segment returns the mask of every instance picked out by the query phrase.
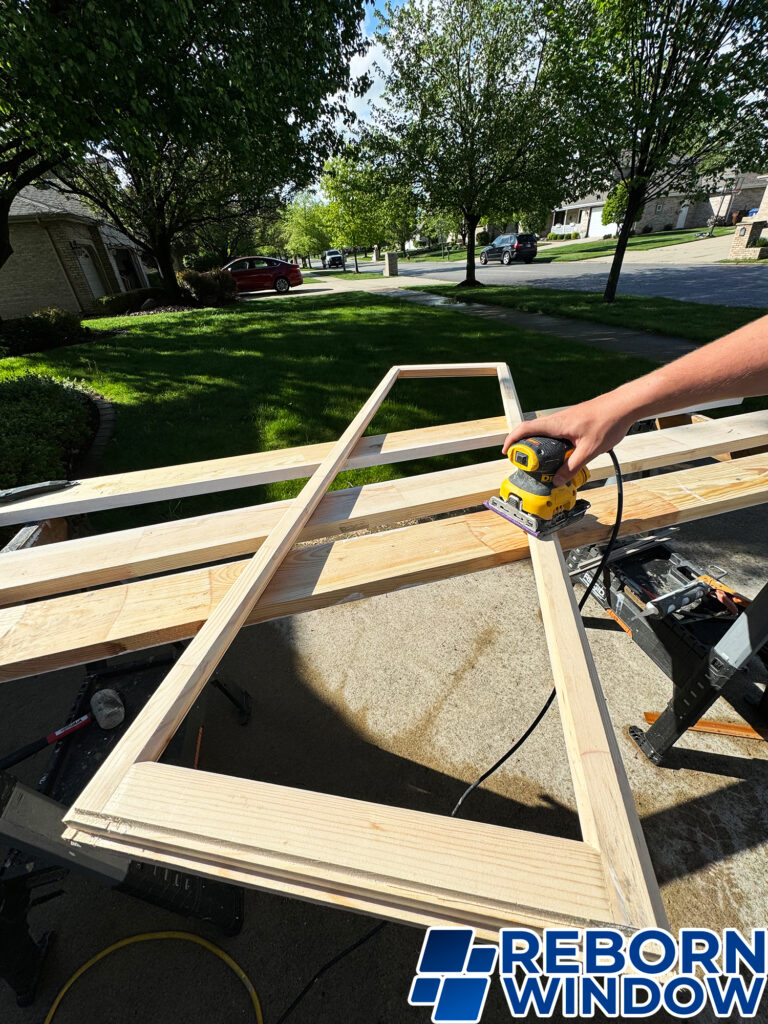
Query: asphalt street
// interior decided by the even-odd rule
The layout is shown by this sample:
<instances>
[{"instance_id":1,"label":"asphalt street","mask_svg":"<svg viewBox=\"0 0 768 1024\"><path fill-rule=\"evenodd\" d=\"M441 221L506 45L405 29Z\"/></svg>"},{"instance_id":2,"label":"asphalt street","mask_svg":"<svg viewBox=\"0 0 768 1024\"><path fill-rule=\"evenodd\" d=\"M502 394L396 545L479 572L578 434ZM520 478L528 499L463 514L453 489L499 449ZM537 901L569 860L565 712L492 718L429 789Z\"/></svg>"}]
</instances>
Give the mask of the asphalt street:
<instances>
[{"instance_id":1,"label":"asphalt street","mask_svg":"<svg viewBox=\"0 0 768 1024\"><path fill-rule=\"evenodd\" d=\"M739 306L768 306L768 274L763 266L731 264L711 265L667 265L663 266L626 263L622 270L618 288L619 293ZM585 260L571 263L543 263L477 266L477 276L481 283L499 285L524 285L590 291L602 291L610 268L605 260ZM427 262L411 263L402 260L399 265L399 277L415 283L421 278L440 279L457 284L465 276L465 262Z\"/></svg>"}]
</instances>

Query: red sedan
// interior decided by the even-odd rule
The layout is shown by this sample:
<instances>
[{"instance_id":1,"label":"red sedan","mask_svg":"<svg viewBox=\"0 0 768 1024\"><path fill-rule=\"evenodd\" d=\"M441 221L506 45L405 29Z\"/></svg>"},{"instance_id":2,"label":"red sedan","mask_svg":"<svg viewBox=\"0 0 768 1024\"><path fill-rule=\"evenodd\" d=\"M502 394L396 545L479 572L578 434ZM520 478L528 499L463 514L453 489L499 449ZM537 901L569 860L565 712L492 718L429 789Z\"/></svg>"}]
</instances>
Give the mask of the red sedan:
<instances>
[{"instance_id":1,"label":"red sedan","mask_svg":"<svg viewBox=\"0 0 768 1024\"><path fill-rule=\"evenodd\" d=\"M273 289L281 294L287 293L291 286L301 285L304 281L299 268L296 264L269 257L254 256L236 259L225 267L235 278L238 292L248 292L267 289Z\"/></svg>"}]
</instances>

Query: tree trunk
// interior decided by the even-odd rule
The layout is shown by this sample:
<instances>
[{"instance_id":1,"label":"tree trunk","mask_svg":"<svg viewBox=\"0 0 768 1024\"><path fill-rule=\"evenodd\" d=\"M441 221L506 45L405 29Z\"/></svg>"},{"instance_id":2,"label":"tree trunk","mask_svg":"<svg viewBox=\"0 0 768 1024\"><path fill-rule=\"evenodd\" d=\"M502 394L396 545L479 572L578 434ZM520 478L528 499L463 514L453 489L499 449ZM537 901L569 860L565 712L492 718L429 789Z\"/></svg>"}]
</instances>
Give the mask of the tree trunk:
<instances>
[{"instance_id":1,"label":"tree trunk","mask_svg":"<svg viewBox=\"0 0 768 1024\"><path fill-rule=\"evenodd\" d=\"M4 265L13 253L13 249L10 240L9 216L12 199L3 197L0 201L0 269Z\"/></svg>"},{"instance_id":2,"label":"tree trunk","mask_svg":"<svg viewBox=\"0 0 768 1024\"><path fill-rule=\"evenodd\" d=\"M358 263L357 246L353 245L353 249L355 268L355 273L360 273Z\"/></svg>"},{"instance_id":3,"label":"tree trunk","mask_svg":"<svg viewBox=\"0 0 768 1024\"><path fill-rule=\"evenodd\" d=\"M636 221L637 214L643 205L645 190L634 190L629 193L625 215L620 231L603 297L604 302L609 303L614 302L621 270L630 232Z\"/></svg>"},{"instance_id":4,"label":"tree trunk","mask_svg":"<svg viewBox=\"0 0 768 1024\"><path fill-rule=\"evenodd\" d=\"M476 230L480 220L480 215L472 214L466 216L466 249L467 253L466 264L466 278L456 287L473 287L482 286L482 283L477 280L475 272L475 240Z\"/></svg>"},{"instance_id":5,"label":"tree trunk","mask_svg":"<svg viewBox=\"0 0 768 1024\"><path fill-rule=\"evenodd\" d=\"M153 245L153 254L157 260L159 271L166 289L170 297L176 300L180 299L181 295L174 267L171 243L166 239L160 239Z\"/></svg>"}]
</instances>

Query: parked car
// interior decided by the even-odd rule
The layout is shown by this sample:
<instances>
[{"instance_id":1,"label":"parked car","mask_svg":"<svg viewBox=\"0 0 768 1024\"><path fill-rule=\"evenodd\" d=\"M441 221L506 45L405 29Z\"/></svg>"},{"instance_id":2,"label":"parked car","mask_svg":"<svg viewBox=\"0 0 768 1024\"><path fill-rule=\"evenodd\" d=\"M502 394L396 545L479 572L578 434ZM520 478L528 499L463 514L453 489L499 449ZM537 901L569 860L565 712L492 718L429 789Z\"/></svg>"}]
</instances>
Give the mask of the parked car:
<instances>
[{"instance_id":1,"label":"parked car","mask_svg":"<svg viewBox=\"0 0 768 1024\"><path fill-rule=\"evenodd\" d=\"M336 249L323 252L321 258L323 268L337 268L344 269L345 263L345 258L342 252Z\"/></svg>"},{"instance_id":2,"label":"parked car","mask_svg":"<svg viewBox=\"0 0 768 1024\"><path fill-rule=\"evenodd\" d=\"M529 263L537 256L537 245L536 236L532 234L512 233L499 236L489 245L482 249L479 258L481 264L485 265L492 260L498 260L506 266L514 261Z\"/></svg>"},{"instance_id":3,"label":"parked car","mask_svg":"<svg viewBox=\"0 0 768 1024\"><path fill-rule=\"evenodd\" d=\"M248 292L267 289L273 289L281 294L287 293L289 289L303 283L303 278L299 267L295 264L272 257L253 256L236 259L224 268L230 272L236 280L238 292Z\"/></svg>"}]
</instances>

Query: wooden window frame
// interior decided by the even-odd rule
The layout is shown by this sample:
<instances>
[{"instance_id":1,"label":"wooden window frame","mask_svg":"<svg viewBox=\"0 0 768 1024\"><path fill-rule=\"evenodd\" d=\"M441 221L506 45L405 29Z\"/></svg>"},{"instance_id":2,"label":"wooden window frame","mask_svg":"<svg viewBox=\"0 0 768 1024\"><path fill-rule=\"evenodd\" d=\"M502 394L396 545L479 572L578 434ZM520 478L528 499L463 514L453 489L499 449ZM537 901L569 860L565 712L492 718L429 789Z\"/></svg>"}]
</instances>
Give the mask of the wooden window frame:
<instances>
[{"instance_id":1,"label":"wooden window frame","mask_svg":"<svg viewBox=\"0 0 768 1024\"><path fill-rule=\"evenodd\" d=\"M583 840L575 841L158 764L162 752L349 455L396 379L497 376L508 428L523 417L509 368L502 362L393 367L305 485L65 817L66 837L245 884L420 925L470 923L483 935L494 936L499 927L517 922L537 927L566 922L609 923L628 930L667 924L664 909L557 536L528 540L549 649Z\"/></svg>"}]
</instances>

